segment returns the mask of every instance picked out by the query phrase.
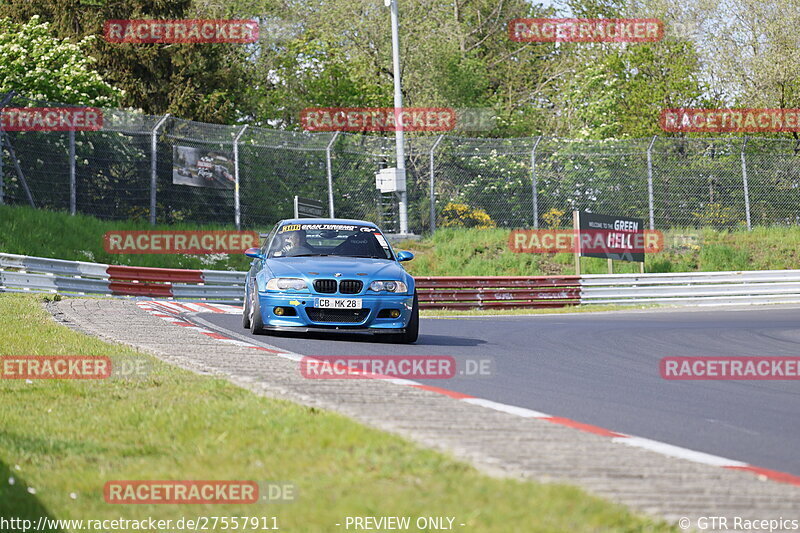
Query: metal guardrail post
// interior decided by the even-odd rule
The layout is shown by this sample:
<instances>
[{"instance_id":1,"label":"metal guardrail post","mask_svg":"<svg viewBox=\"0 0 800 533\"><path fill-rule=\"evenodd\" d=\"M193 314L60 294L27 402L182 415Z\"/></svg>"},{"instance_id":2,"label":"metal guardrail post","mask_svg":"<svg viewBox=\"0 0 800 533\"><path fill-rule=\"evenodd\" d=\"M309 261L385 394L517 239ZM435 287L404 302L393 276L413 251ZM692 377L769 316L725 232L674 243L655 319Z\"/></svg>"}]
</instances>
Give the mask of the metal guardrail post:
<instances>
[{"instance_id":1,"label":"metal guardrail post","mask_svg":"<svg viewBox=\"0 0 800 533\"><path fill-rule=\"evenodd\" d=\"M444 137L444 135L440 134L432 146L429 155L430 184L429 197L430 207L429 211L430 215L430 231L433 233L436 229L436 217L435 194L435 168L434 153L439 144Z\"/></svg>"},{"instance_id":2,"label":"metal guardrail post","mask_svg":"<svg viewBox=\"0 0 800 533\"><path fill-rule=\"evenodd\" d=\"M745 150L748 138L744 136L740 154L741 158L742 172L743 185L745 204L747 231L752 231L751 222L749 191L747 171Z\"/></svg>"},{"instance_id":3,"label":"metal guardrail post","mask_svg":"<svg viewBox=\"0 0 800 533\"><path fill-rule=\"evenodd\" d=\"M248 126L246 123L236 136L233 142L234 170L235 185L234 188L234 205L235 225L237 229L240 229L241 223L240 198L240 181L239 158L238 143L240 138L244 133Z\"/></svg>"},{"instance_id":4,"label":"metal guardrail post","mask_svg":"<svg viewBox=\"0 0 800 533\"><path fill-rule=\"evenodd\" d=\"M70 187L70 215L76 215L76 164L75 141L75 129L69 131L69 165Z\"/></svg>"},{"instance_id":5,"label":"metal guardrail post","mask_svg":"<svg viewBox=\"0 0 800 533\"><path fill-rule=\"evenodd\" d=\"M157 179L157 136L159 128L164 124L170 115L168 112L159 121L154 127L151 133L151 179L150 202L150 225L156 225L156 201Z\"/></svg>"},{"instance_id":6,"label":"metal guardrail post","mask_svg":"<svg viewBox=\"0 0 800 533\"><path fill-rule=\"evenodd\" d=\"M535 142L531 152L531 177L532 197L533 221L534 229L539 229L538 212L538 184L536 172L536 150L543 136L541 134Z\"/></svg>"},{"instance_id":7,"label":"metal guardrail post","mask_svg":"<svg viewBox=\"0 0 800 533\"><path fill-rule=\"evenodd\" d=\"M649 215L649 220L650 230L654 230L654 201L653 182L652 159L652 148L658 136L654 135L648 147L647 152L648 182L648 193Z\"/></svg>"},{"instance_id":8,"label":"metal guardrail post","mask_svg":"<svg viewBox=\"0 0 800 533\"><path fill-rule=\"evenodd\" d=\"M341 132L336 131L326 147L326 162L327 170L328 190L329 212L329 218L335 218L333 187L332 167L331 156L331 148Z\"/></svg>"}]
</instances>

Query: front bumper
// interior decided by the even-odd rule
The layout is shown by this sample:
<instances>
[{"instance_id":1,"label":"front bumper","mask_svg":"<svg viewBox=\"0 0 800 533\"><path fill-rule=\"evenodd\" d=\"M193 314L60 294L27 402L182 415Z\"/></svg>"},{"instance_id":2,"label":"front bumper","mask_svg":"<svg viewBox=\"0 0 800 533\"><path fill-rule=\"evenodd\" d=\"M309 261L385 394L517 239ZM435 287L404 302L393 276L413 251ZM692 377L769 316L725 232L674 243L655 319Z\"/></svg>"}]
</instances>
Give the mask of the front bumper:
<instances>
[{"instance_id":1,"label":"front bumper","mask_svg":"<svg viewBox=\"0 0 800 533\"><path fill-rule=\"evenodd\" d=\"M258 296L265 329L277 331L292 331L299 332L320 331L367 333L402 333L410 321L413 304L413 295L380 293L356 295L328 294L303 294L260 292ZM364 319L357 322L334 322L329 320L319 321L312 320L305 309L314 307L315 298L327 298L355 298L361 300L362 308L366 311ZM274 307L290 307L295 309L296 316L279 316L274 313ZM378 318L378 314L385 309L395 309L400 311L399 318Z\"/></svg>"},{"instance_id":2,"label":"front bumper","mask_svg":"<svg viewBox=\"0 0 800 533\"><path fill-rule=\"evenodd\" d=\"M334 326L315 326L311 327L297 326L264 326L265 330L280 332L306 333L310 332L319 333L346 333L369 334L379 334L402 333L406 332L404 328L386 328Z\"/></svg>"}]
</instances>

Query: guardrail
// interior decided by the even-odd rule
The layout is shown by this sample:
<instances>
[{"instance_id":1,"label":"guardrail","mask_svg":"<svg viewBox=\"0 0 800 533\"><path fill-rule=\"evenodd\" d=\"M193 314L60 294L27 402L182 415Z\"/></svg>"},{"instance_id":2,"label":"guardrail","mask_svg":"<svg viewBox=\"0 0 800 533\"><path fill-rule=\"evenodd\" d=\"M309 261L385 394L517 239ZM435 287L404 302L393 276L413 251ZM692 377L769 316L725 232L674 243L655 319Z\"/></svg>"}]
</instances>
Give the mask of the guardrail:
<instances>
[{"instance_id":1,"label":"guardrail","mask_svg":"<svg viewBox=\"0 0 800 533\"><path fill-rule=\"evenodd\" d=\"M555 276L515 277L417 277L416 282L421 309L484 309L561 307L580 304L580 276Z\"/></svg>"},{"instance_id":2,"label":"guardrail","mask_svg":"<svg viewBox=\"0 0 800 533\"><path fill-rule=\"evenodd\" d=\"M89 295L132 296L227 302L241 301L244 293L245 272L205 270L192 270L121 266L75 261L70 261L0 253L0 292L30 292L57 293L69 295Z\"/></svg>"},{"instance_id":3,"label":"guardrail","mask_svg":"<svg viewBox=\"0 0 800 533\"><path fill-rule=\"evenodd\" d=\"M715 305L761 303L800 303L800 270L632 274L567 276L439 277L416 277L421 309L485 309L562 307L570 305L605 304L620 304ZM44 258L0 253L0 292L28 292L161 298L233 303L243 301L245 272L170 269L122 266Z\"/></svg>"},{"instance_id":4,"label":"guardrail","mask_svg":"<svg viewBox=\"0 0 800 533\"><path fill-rule=\"evenodd\" d=\"M800 270L771 270L767 271L710 272L597 275L582 275L581 280L581 304L640 304L695 305L753 304L760 303L800 303Z\"/></svg>"}]
</instances>

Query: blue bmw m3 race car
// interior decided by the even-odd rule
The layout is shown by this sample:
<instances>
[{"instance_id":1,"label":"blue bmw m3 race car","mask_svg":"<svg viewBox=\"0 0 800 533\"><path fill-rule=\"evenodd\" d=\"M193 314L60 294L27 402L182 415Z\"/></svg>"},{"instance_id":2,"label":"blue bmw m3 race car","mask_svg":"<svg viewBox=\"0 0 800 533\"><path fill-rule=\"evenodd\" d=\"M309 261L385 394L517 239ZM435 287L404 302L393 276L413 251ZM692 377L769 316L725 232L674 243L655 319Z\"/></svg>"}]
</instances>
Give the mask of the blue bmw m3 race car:
<instances>
[{"instance_id":1,"label":"blue bmw m3 race car","mask_svg":"<svg viewBox=\"0 0 800 533\"><path fill-rule=\"evenodd\" d=\"M343 219L293 219L280 221L270 232L261 248L250 248L244 253L253 259L246 280L246 289L242 324L256 335L271 331L365 333L384 335L393 342L411 343L417 341L419 325L419 308L414 279L399 263L413 259L413 253L403 251L395 253L378 227L371 222Z\"/></svg>"}]
</instances>

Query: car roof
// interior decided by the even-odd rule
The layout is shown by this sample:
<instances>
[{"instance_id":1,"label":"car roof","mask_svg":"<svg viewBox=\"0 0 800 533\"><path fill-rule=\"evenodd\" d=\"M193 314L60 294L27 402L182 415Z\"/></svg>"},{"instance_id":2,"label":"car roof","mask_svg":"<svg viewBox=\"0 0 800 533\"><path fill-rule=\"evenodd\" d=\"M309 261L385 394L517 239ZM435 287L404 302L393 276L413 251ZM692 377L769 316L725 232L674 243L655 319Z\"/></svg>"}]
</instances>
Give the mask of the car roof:
<instances>
[{"instance_id":1,"label":"car roof","mask_svg":"<svg viewBox=\"0 0 800 533\"><path fill-rule=\"evenodd\" d=\"M278 224L336 224L359 225L373 227L377 228L377 225L368 221L351 219L335 218L294 218L282 220Z\"/></svg>"}]
</instances>

